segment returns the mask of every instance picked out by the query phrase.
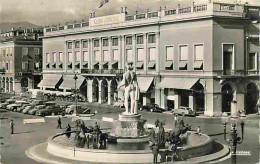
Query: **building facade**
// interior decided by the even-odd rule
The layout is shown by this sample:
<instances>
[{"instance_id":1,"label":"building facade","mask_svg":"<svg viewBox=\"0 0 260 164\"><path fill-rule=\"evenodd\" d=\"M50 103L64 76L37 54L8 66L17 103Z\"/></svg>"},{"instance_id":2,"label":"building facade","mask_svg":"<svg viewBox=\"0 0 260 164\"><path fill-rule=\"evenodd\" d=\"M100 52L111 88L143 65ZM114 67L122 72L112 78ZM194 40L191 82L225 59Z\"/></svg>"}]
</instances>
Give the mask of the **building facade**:
<instances>
[{"instance_id":1,"label":"building facade","mask_svg":"<svg viewBox=\"0 0 260 164\"><path fill-rule=\"evenodd\" d=\"M19 94L23 89L26 90L37 87L37 84L41 81L42 61L42 41L38 38L43 35L43 28L39 29L13 29L10 31L1 34L0 43L0 67L1 71L0 76L0 83L1 93L15 93Z\"/></svg>"},{"instance_id":2,"label":"building facade","mask_svg":"<svg viewBox=\"0 0 260 164\"><path fill-rule=\"evenodd\" d=\"M123 98L123 91L116 89L122 78L126 62L130 61L134 62L141 93L140 100L142 104L155 103L166 109L188 106L195 111L200 111L209 116L218 116L224 112L233 113L243 109L248 113L254 113L256 105L259 99L259 8L247 5L215 3L211 3L171 9L165 8L158 11L131 15L126 14L124 7L120 14L98 17L91 16L88 22L75 23L44 28L43 45L43 79L39 85L44 90L50 90L69 91L75 87L74 74L78 74L79 78L76 83L76 87L80 89L82 94L86 96L90 102L106 103L110 104Z\"/></svg>"}]
</instances>

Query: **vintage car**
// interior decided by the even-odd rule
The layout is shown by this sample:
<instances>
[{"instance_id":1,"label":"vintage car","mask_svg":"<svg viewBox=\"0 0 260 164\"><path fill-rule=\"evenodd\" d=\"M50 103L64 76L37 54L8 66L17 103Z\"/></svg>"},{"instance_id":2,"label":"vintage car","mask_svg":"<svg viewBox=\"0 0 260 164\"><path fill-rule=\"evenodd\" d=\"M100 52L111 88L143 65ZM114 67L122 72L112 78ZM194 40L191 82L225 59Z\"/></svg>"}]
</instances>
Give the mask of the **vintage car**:
<instances>
[{"instance_id":1,"label":"vintage car","mask_svg":"<svg viewBox=\"0 0 260 164\"><path fill-rule=\"evenodd\" d=\"M176 109L172 109L172 113L174 114L178 114L184 116L186 115L191 116L195 116L195 112L194 111L193 112L191 108L187 107L184 107L182 106Z\"/></svg>"},{"instance_id":2,"label":"vintage car","mask_svg":"<svg viewBox=\"0 0 260 164\"><path fill-rule=\"evenodd\" d=\"M161 109L157 104L153 104L152 103L145 105L141 107L140 108L141 111L144 110L152 112L157 112L161 113L165 111L162 107Z\"/></svg>"},{"instance_id":3,"label":"vintage car","mask_svg":"<svg viewBox=\"0 0 260 164\"><path fill-rule=\"evenodd\" d=\"M39 111L36 111L35 115L42 116L53 115L62 114L63 112L63 110L59 107L61 106L56 105L52 106L51 104L51 106L47 106L46 108L38 110Z\"/></svg>"},{"instance_id":4,"label":"vintage car","mask_svg":"<svg viewBox=\"0 0 260 164\"><path fill-rule=\"evenodd\" d=\"M113 107L118 107L123 108L124 106L124 101L118 101L114 103Z\"/></svg>"},{"instance_id":5,"label":"vintage car","mask_svg":"<svg viewBox=\"0 0 260 164\"><path fill-rule=\"evenodd\" d=\"M7 105L15 103L15 99L7 99L4 103L0 103L0 108L2 109L6 109Z\"/></svg>"},{"instance_id":6,"label":"vintage car","mask_svg":"<svg viewBox=\"0 0 260 164\"><path fill-rule=\"evenodd\" d=\"M17 108L22 106L24 104L29 104L29 103L25 101L21 101L19 100L15 102L15 103L7 105L6 109L8 110L15 111L16 111Z\"/></svg>"},{"instance_id":7,"label":"vintage car","mask_svg":"<svg viewBox=\"0 0 260 164\"><path fill-rule=\"evenodd\" d=\"M77 106L77 113L80 114L89 114L90 113L90 109L88 108L83 108L82 106L78 105ZM70 105L65 109L65 113L73 114L75 109L76 109L76 105Z\"/></svg>"},{"instance_id":8,"label":"vintage car","mask_svg":"<svg viewBox=\"0 0 260 164\"><path fill-rule=\"evenodd\" d=\"M43 105L38 105L36 106L32 109L28 111L28 114L34 115L37 111L45 108L47 106Z\"/></svg>"},{"instance_id":9,"label":"vintage car","mask_svg":"<svg viewBox=\"0 0 260 164\"><path fill-rule=\"evenodd\" d=\"M29 110L33 109L33 106L29 105L30 106L26 106L22 111L22 113L27 114Z\"/></svg>"}]
</instances>

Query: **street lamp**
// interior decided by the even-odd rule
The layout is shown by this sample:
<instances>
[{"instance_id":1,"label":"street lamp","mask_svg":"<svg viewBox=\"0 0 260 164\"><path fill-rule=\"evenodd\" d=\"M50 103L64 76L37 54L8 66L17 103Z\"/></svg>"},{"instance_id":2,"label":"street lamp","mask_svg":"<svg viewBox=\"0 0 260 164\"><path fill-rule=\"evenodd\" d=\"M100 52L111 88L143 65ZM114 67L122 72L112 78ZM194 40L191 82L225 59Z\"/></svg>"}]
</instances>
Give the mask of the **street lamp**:
<instances>
[{"instance_id":1,"label":"street lamp","mask_svg":"<svg viewBox=\"0 0 260 164\"><path fill-rule=\"evenodd\" d=\"M221 119L223 124L224 130L224 140L229 144L231 144L232 148L232 155L233 155L232 159L232 163L236 163L236 151L237 145L242 143L244 139L244 124L245 126L244 120L246 117L246 116L243 111L238 117L237 115L229 117L227 113L225 112L224 112ZM230 137L227 138L226 133L226 127L228 122L232 123L231 124L231 128ZM238 137L237 128L237 124L240 123L241 127L241 137Z\"/></svg>"},{"instance_id":2,"label":"street lamp","mask_svg":"<svg viewBox=\"0 0 260 164\"><path fill-rule=\"evenodd\" d=\"M77 114L77 89L76 82L78 78L76 74L75 74L74 78L75 82L75 106L76 104L74 114L78 115Z\"/></svg>"}]
</instances>

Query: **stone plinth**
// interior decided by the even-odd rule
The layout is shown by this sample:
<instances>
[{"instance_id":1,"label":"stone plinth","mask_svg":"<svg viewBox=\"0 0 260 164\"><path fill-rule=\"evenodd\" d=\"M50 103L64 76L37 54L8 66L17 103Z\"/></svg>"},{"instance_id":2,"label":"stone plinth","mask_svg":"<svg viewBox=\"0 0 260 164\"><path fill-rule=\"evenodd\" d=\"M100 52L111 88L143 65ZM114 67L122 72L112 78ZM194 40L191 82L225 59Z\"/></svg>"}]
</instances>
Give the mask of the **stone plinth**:
<instances>
[{"instance_id":1,"label":"stone plinth","mask_svg":"<svg viewBox=\"0 0 260 164\"><path fill-rule=\"evenodd\" d=\"M138 137L143 136L145 131L144 126L146 120L141 119L141 115L139 114L119 114L119 120L113 122L113 127L111 132L110 135L115 137L124 138L134 138Z\"/></svg>"}]
</instances>

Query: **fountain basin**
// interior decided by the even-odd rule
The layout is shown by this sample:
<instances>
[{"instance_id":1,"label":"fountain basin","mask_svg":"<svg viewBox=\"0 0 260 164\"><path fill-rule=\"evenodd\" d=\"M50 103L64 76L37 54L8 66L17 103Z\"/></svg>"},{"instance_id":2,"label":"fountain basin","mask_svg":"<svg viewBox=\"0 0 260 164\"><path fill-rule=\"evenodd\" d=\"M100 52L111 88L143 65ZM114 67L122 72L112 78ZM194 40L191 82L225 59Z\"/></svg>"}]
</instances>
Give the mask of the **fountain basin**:
<instances>
[{"instance_id":1,"label":"fountain basin","mask_svg":"<svg viewBox=\"0 0 260 164\"><path fill-rule=\"evenodd\" d=\"M153 155L151 150L147 146L142 150L117 150L105 149L107 150L99 149L93 149L79 148L62 144L56 141L55 142L55 138L60 137L66 133L62 133L51 137L48 139L47 152L60 157L75 160L86 161L90 162L111 163L153 163ZM187 145L182 148L178 148L179 156L183 158L187 158L205 155L211 153L213 148L212 141L208 135L203 134L199 136L193 132L188 132L188 136ZM164 153L166 150L161 149L159 155L158 160L164 161L164 159L161 160L162 156L164 158ZM192 143L193 137L199 137L201 143Z\"/></svg>"}]
</instances>

